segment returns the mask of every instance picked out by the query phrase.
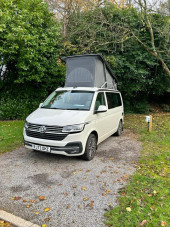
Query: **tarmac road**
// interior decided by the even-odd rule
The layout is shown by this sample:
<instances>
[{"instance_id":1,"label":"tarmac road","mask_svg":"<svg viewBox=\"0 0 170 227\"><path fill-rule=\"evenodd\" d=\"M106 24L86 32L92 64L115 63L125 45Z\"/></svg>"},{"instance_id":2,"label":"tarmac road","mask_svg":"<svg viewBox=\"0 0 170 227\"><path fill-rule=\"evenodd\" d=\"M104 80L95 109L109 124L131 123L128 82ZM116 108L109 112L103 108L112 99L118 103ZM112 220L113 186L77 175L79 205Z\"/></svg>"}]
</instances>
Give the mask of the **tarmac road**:
<instances>
[{"instance_id":1,"label":"tarmac road","mask_svg":"<svg viewBox=\"0 0 170 227\"><path fill-rule=\"evenodd\" d=\"M22 147L11 152L6 153L0 156L0 208L15 215L39 225L45 224L49 227L100 227L104 226L104 212L117 205L118 192L127 183L129 175L132 175L135 170L135 164L140 154L141 144L129 130L125 130L120 137L113 136L109 138L99 146L95 157L92 161L88 162L76 157L69 157L33 151L26 149ZM47 198L41 201L38 196L44 196ZM44 211L45 208L51 208L47 211Z\"/></svg>"}]
</instances>

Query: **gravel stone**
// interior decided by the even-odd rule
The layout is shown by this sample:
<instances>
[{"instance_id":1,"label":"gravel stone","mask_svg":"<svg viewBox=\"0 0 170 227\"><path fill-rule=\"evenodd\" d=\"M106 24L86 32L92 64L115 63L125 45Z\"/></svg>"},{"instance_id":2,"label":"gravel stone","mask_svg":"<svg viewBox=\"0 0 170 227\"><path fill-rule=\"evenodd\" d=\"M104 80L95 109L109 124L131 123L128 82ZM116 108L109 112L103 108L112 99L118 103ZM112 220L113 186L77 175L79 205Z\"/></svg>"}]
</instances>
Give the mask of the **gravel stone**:
<instances>
[{"instance_id":1,"label":"gravel stone","mask_svg":"<svg viewBox=\"0 0 170 227\"><path fill-rule=\"evenodd\" d=\"M88 162L83 160L79 157L69 157L29 150L23 147L4 154L0 156L0 208L15 215L39 225L45 224L49 227L104 227L104 212L118 205L117 197L118 198L120 189L126 185L128 178L136 169L136 163L140 155L141 144L133 133L128 130L124 130L123 134L119 137L112 136L99 145L96 155L92 161ZM42 201L39 200L39 196L44 196L47 198ZM18 200L13 200L12 197L22 197ZM47 212L43 211L47 207L51 209ZM34 213L39 210L39 214Z\"/></svg>"}]
</instances>

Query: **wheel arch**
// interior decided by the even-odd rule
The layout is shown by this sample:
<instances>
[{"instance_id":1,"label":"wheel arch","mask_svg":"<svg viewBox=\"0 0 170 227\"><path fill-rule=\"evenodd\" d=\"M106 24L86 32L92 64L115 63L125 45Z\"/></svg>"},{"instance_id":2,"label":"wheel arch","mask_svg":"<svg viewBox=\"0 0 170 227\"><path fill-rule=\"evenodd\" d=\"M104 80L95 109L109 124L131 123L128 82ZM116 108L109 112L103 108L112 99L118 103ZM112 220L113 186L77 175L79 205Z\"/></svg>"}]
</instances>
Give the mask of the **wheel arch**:
<instances>
[{"instance_id":1,"label":"wheel arch","mask_svg":"<svg viewBox=\"0 0 170 227\"><path fill-rule=\"evenodd\" d=\"M97 131L93 130L90 134L94 134L96 136L97 142L98 144L98 135Z\"/></svg>"}]
</instances>

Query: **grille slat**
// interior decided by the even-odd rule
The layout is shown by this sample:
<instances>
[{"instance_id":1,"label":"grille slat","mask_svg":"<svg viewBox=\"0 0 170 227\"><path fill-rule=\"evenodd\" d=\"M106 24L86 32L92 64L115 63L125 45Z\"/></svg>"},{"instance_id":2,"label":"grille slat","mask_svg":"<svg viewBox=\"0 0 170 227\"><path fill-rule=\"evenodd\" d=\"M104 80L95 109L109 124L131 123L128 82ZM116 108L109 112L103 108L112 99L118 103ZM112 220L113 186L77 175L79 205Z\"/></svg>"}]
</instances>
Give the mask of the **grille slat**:
<instances>
[{"instance_id":1,"label":"grille slat","mask_svg":"<svg viewBox=\"0 0 170 227\"><path fill-rule=\"evenodd\" d=\"M26 130L27 137L28 136L33 137L35 138L51 140L56 140L61 141L66 138L68 134L66 134L62 133L62 131L63 127L59 126L51 126L35 124L27 123L28 127ZM45 126L46 130L45 132L40 132L40 128L41 126Z\"/></svg>"},{"instance_id":2,"label":"grille slat","mask_svg":"<svg viewBox=\"0 0 170 227\"><path fill-rule=\"evenodd\" d=\"M27 136L28 136L41 139L54 140L61 141L66 138L68 134L57 134L43 133L32 131L26 130L26 132Z\"/></svg>"},{"instance_id":3,"label":"grille slat","mask_svg":"<svg viewBox=\"0 0 170 227\"><path fill-rule=\"evenodd\" d=\"M50 132L61 133L63 128L64 127L58 126L50 126L44 125L46 128L46 132ZM30 130L31 132L31 130L39 132L40 128L42 125L36 124L34 124L28 123L28 130Z\"/></svg>"}]
</instances>

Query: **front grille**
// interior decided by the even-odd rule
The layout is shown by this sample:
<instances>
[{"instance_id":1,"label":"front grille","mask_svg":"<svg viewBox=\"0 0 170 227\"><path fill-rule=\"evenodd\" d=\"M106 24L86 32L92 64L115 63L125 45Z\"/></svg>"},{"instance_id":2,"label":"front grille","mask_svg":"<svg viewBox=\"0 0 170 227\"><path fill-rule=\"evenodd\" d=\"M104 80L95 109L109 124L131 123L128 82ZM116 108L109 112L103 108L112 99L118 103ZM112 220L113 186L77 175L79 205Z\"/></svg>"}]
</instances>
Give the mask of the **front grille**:
<instances>
[{"instance_id":1,"label":"front grille","mask_svg":"<svg viewBox=\"0 0 170 227\"><path fill-rule=\"evenodd\" d=\"M62 133L62 131L63 127L59 126L48 126L44 125L42 126L45 126L46 130L46 133L51 133L53 134ZM36 124L27 123L28 128L27 129L27 130L36 132L40 132L40 128L42 125Z\"/></svg>"},{"instance_id":2,"label":"front grille","mask_svg":"<svg viewBox=\"0 0 170 227\"><path fill-rule=\"evenodd\" d=\"M48 133L44 133L33 131L31 131L27 129L26 132L26 134L27 136L41 139L54 140L61 141L66 138L68 134L63 134L65 133L61 134L56 134Z\"/></svg>"}]
</instances>

